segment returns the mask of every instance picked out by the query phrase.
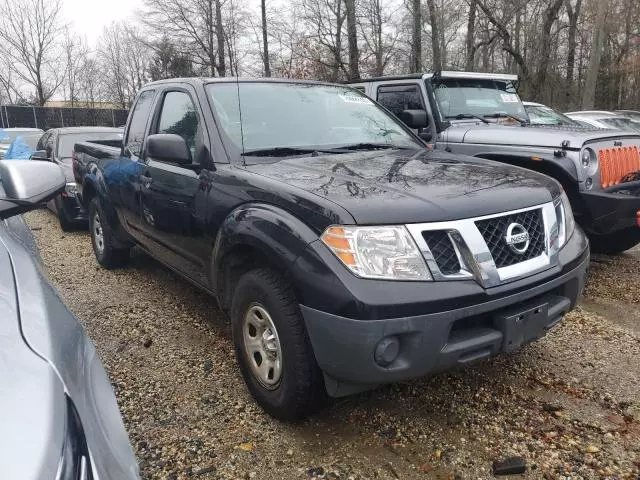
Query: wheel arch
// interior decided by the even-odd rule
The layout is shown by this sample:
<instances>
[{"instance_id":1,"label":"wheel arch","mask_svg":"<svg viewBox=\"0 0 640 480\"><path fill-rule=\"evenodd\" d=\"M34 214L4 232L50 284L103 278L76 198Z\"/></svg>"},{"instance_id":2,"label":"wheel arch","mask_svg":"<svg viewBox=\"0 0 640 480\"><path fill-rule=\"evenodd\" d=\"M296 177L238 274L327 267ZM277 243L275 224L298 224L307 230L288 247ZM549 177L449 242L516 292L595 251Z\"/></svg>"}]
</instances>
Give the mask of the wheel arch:
<instances>
[{"instance_id":1,"label":"wheel arch","mask_svg":"<svg viewBox=\"0 0 640 480\"><path fill-rule=\"evenodd\" d=\"M241 275L254 268L267 267L279 272L289 281L293 280L293 265L307 245L318 238L318 234L300 219L283 209L270 205L253 203L240 206L227 216L217 234L212 257L210 277L211 290L215 292L221 308L226 312L231 304L233 289Z\"/></svg>"}]
</instances>

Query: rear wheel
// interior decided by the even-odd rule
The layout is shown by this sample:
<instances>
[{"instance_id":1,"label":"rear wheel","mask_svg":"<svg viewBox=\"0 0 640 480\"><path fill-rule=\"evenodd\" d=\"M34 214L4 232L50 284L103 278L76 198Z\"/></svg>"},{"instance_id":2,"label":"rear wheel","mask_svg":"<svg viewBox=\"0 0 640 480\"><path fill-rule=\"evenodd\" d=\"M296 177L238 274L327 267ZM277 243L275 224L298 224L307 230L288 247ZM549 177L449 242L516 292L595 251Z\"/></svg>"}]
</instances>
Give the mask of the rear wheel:
<instances>
[{"instance_id":1,"label":"rear wheel","mask_svg":"<svg viewBox=\"0 0 640 480\"><path fill-rule=\"evenodd\" d=\"M130 248L115 248L113 233L108 223L99 199L95 196L91 201L89 208L89 224L93 248L96 258L100 265L108 269L113 269L125 265L128 261L130 257Z\"/></svg>"},{"instance_id":2,"label":"rear wheel","mask_svg":"<svg viewBox=\"0 0 640 480\"><path fill-rule=\"evenodd\" d=\"M243 275L236 286L231 308L232 335L239 367L249 391L265 411L278 419L287 421L298 420L312 414L322 407L327 397L322 374L316 362L298 305L290 286L277 272L267 269L256 269Z\"/></svg>"},{"instance_id":3,"label":"rear wheel","mask_svg":"<svg viewBox=\"0 0 640 480\"><path fill-rule=\"evenodd\" d=\"M610 254L616 254L621 253L639 244L640 242L640 228L636 227L631 227L611 234L605 235L590 234L589 236L591 251L595 253Z\"/></svg>"}]
</instances>

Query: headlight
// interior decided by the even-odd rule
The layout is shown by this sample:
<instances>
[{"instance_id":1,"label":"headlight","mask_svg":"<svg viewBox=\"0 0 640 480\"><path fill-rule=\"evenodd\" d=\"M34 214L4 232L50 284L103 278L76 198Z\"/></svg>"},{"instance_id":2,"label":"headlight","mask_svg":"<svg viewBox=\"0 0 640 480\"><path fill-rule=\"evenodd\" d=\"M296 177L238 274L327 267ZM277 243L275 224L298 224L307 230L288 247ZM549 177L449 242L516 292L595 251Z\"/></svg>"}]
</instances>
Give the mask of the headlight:
<instances>
[{"instance_id":1,"label":"headlight","mask_svg":"<svg viewBox=\"0 0 640 480\"><path fill-rule=\"evenodd\" d=\"M591 148L587 148L582 151L581 156L581 160L582 166L586 171L588 176L590 177L596 174L598 169L598 160L595 152Z\"/></svg>"},{"instance_id":2,"label":"headlight","mask_svg":"<svg viewBox=\"0 0 640 480\"><path fill-rule=\"evenodd\" d=\"M333 226L326 229L321 238L323 242L340 260L353 273L359 277L377 279L425 281L433 279L417 246L406 228L402 226L359 227L355 226Z\"/></svg>"},{"instance_id":3,"label":"headlight","mask_svg":"<svg viewBox=\"0 0 640 480\"><path fill-rule=\"evenodd\" d=\"M65 187L65 191L68 197L75 197L77 194L77 184L74 182L68 182Z\"/></svg>"},{"instance_id":4,"label":"headlight","mask_svg":"<svg viewBox=\"0 0 640 480\"><path fill-rule=\"evenodd\" d=\"M575 228L575 221L571 207L567 195L563 192L559 200L555 205L557 221L559 230L558 235L558 248L562 248L571 236Z\"/></svg>"}]
</instances>

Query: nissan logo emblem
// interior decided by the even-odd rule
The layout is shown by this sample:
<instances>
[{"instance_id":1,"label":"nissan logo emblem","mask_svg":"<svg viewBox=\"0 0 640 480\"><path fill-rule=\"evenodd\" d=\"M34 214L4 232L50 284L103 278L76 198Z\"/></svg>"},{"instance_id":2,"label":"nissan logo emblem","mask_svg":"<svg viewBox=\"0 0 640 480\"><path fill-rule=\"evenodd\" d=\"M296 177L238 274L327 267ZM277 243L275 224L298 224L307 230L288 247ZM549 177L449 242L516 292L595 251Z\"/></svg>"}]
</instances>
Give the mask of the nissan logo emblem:
<instances>
[{"instance_id":1,"label":"nissan logo emblem","mask_svg":"<svg viewBox=\"0 0 640 480\"><path fill-rule=\"evenodd\" d=\"M506 232L505 242L510 247L512 251L520 255L526 252L530 243L530 236L527 230L520 224L514 222L509 225Z\"/></svg>"}]
</instances>

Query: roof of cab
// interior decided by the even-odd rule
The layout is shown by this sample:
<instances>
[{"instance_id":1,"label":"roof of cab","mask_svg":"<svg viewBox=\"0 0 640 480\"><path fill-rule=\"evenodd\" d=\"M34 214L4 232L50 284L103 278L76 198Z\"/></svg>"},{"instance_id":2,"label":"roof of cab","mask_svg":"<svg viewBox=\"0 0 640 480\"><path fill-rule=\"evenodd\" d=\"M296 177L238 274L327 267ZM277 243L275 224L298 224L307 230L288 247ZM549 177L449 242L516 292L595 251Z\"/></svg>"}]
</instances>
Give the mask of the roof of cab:
<instances>
[{"instance_id":1,"label":"roof of cab","mask_svg":"<svg viewBox=\"0 0 640 480\"><path fill-rule=\"evenodd\" d=\"M203 85L213 83L291 83L300 84L323 85L331 85L335 86L340 84L330 82L320 81L273 77L266 78L260 77L256 78L248 77L184 77L182 78L176 78L159 80L146 84L144 88L160 85L169 84L178 84L180 83L194 85Z\"/></svg>"},{"instance_id":2,"label":"roof of cab","mask_svg":"<svg viewBox=\"0 0 640 480\"><path fill-rule=\"evenodd\" d=\"M442 78L481 79L505 81L518 81L518 75L495 73L457 71L438 71L440 72L424 73L413 73L404 75L400 75L376 77L367 78L356 81L346 82L347 84L370 82L395 80L418 79L429 79L435 76Z\"/></svg>"}]
</instances>

